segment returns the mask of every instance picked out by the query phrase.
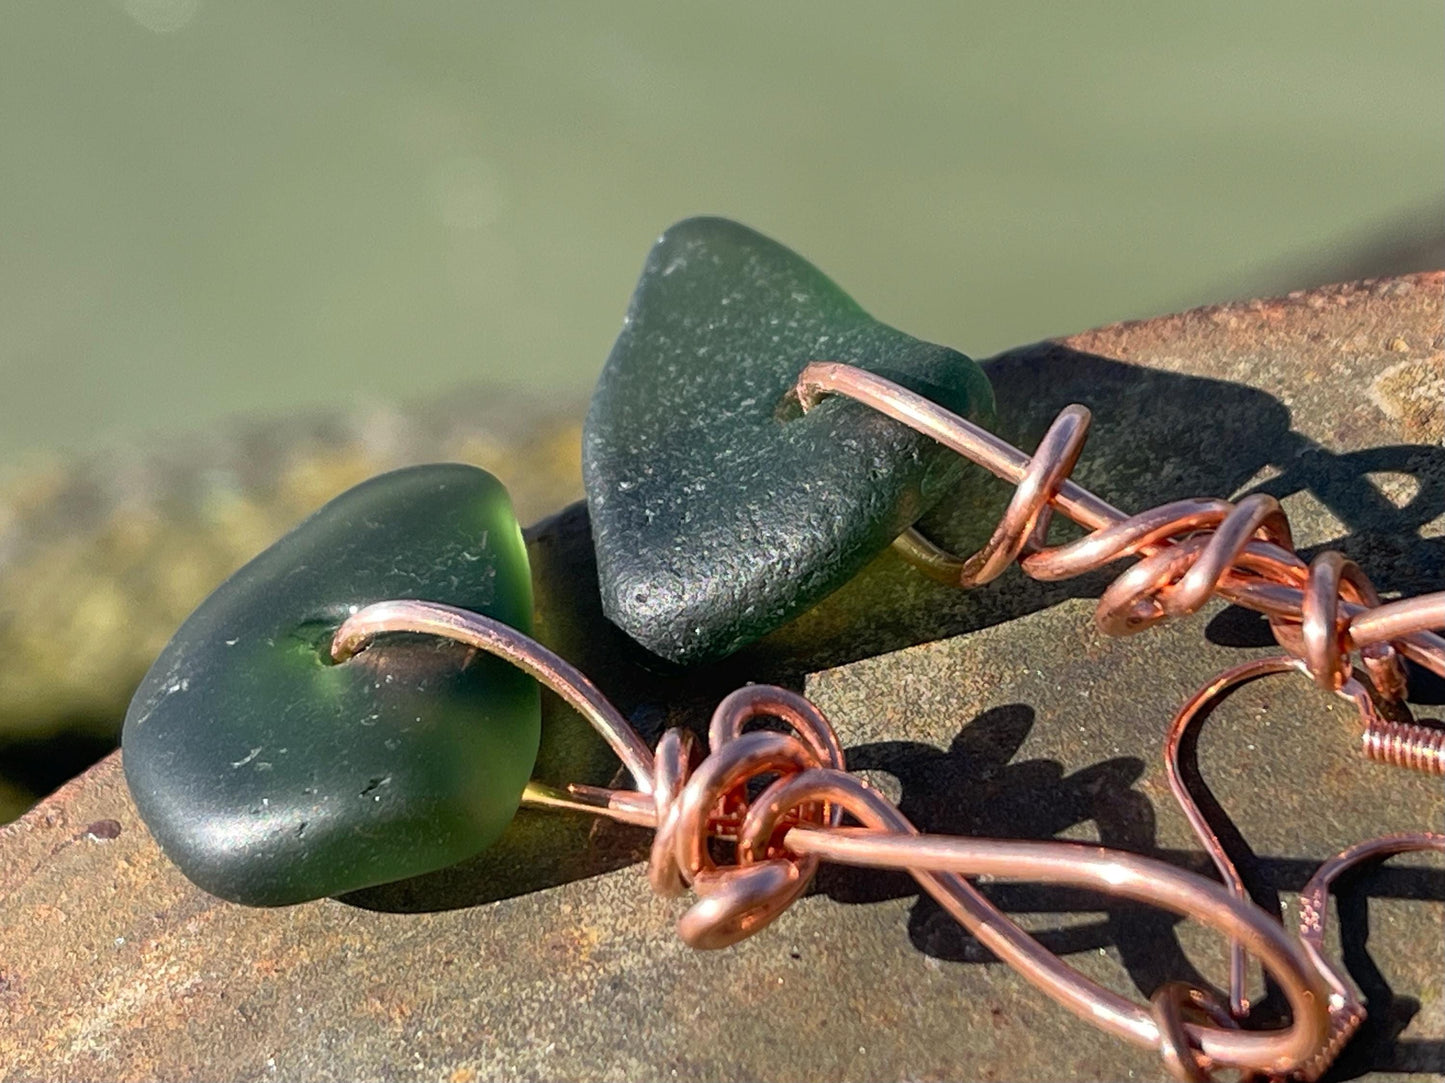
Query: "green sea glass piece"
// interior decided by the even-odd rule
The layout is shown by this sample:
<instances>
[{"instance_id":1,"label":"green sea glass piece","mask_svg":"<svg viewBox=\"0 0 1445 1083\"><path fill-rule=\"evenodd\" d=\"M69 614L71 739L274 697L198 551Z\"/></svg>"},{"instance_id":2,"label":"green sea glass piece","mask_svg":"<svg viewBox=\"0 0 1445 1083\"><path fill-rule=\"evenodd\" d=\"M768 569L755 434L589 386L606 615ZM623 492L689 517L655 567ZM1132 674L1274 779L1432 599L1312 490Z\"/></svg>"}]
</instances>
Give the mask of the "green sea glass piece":
<instances>
[{"instance_id":1,"label":"green sea glass piece","mask_svg":"<svg viewBox=\"0 0 1445 1083\"><path fill-rule=\"evenodd\" d=\"M947 492L967 501L955 486L965 468L960 456L862 404L834 397L802 416L784 401L806 363L817 360L846 362L885 376L983 425L992 424L993 398L987 379L974 361L954 350L918 340L874 319L817 268L792 251L744 226L721 218L696 218L675 224L656 242L645 264L624 324L595 391L584 432L583 464L603 602L607 616L647 649L679 663L716 658L766 634L843 584Z\"/></svg>"},{"instance_id":2,"label":"green sea glass piece","mask_svg":"<svg viewBox=\"0 0 1445 1083\"><path fill-rule=\"evenodd\" d=\"M537 754L541 724L537 682L502 660L430 636L388 635L341 665L329 658L335 628L355 609L388 598L433 600L473 610L528 632L533 600L527 556L506 490L494 477L473 467L449 464L409 468L374 478L339 496L227 580L182 625L143 680L126 715L122 739L125 774L141 816L167 855L199 886L221 898L253 905L280 905L329 896L438 869L473 855L497 838L513 817Z\"/></svg>"}]
</instances>

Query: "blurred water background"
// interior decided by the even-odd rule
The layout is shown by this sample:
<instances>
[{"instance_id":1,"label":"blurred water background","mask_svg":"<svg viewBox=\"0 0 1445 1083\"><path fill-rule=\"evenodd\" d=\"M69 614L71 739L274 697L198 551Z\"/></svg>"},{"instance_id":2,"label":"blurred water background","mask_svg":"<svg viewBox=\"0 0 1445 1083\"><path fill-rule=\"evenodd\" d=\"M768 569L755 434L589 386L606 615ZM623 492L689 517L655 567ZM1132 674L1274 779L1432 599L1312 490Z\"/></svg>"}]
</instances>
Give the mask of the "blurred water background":
<instances>
[{"instance_id":1,"label":"blurred water background","mask_svg":"<svg viewBox=\"0 0 1445 1083\"><path fill-rule=\"evenodd\" d=\"M1110 321L1436 260L1445 204L1445 9L1436 0L1176 3L548 3L118 0L82 3L8 3L0 26L0 462L204 428L222 415L429 397L457 384L489 381L584 394L608 349L648 243L667 223L694 212L726 213L779 237L821 265L882 319L977 354Z\"/></svg>"},{"instance_id":2,"label":"blurred water background","mask_svg":"<svg viewBox=\"0 0 1445 1083\"><path fill-rule=\"evenodd\" d=\"M1103 323L1364 276L1445 265L1445 9L1437 0L1138 3L524 3L249 0L13 0L0 9L0 823L113 747L131 689L182 618L222 577L325 499L373 472L408 461L458 457L502 475L528 523L579 494L577 422L652 238L673 220L703 211L734 216L783 240L823 267L880 319L978 355Z\"/></svg>"}]
</instances>

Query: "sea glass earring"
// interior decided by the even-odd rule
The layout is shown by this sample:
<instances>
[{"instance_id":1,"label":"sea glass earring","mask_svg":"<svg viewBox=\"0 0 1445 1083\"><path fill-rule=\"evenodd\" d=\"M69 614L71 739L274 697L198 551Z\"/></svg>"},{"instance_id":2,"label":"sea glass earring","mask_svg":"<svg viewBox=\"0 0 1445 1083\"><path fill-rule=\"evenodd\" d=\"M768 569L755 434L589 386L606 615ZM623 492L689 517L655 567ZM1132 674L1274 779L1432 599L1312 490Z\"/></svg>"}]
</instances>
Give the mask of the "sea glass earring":
<instances>
[{"instance_id":1,"label":"sea glass earring","mask_svg":"<svg viewBox=\"0 0 1445 1083\"><path fill-rule=\"evenodd\" d=\"M979 366L958 351L919 340L876 321L816 267L784 246L738 223L718 218L695 218L671 226L650 251L621 332L600 376L584 429L583 468L605 614L645 648L677 663L691 664L723 656L772 630L839 588L947 493L960 500L961 459L933 440L856 402L836 397L804 415L794 388L808 362L828 358L862 367L988 428L993 422L993 391Z\"/></svg>"},{"instance_id":2,"label":"sea glass earring","mask_svg":"<svg viewBox=\"0 0 1445 1083\"><path fill-rule=\"evenodd\" d=\"M224 899L254 905L285 905L417 875L463 860L490 844L510 822L533 769L541 731L537 682L504 661L431 637L396 637L342 666L329 654L333 634L347 616L370 603L396 598L440 600L481 613L526 633L532 625L532 589L526 550L505 488L489 473L464 465L432 465L381 475L339 496L228 579L182 625L143 680L126 715L122 738L125 775L139 810L163 850L195 884Z\"/></svg>"},{"instance_id":3,"label":"sea glass earring","mask_svg":"<svg viewBox=\"0 0 1445 1083\"><path fill-rule=\"evenodd\" d=\"M323 643L348 614L382 599L425 599L480 613L525 633L532 618L527 557L505 493L493 477L464 466L430 466L388 474L342 495L224 583L181 627L140 686L123 725L124 766L139 809L163 848L197 884L226 899L255 904L281 904L335 894L444 867L479 851L501 831L517 806L538 747L538 694L533 681L495 658L468 658L463 648L414 638L337 666ZM817 355L851 358L980 422L992 419L992 391L978 366L958 352L920 341L875 321L815 267L785 247L733 221L701 217L674 225L653 247L593 400L584 436L584 465L605 612L654 653L685 663L716 657L766 633L843 583L955 484L963 465L949 450L861 405L840 399L805 414L792 392L798 372Z\"/></svg>"},{"instance_id":4,"label":"sea glass earring","mask_svg":"<svg viewBox=\"0 0 1445 1083\"><path fill-rule=\"evenodd\" d=\"M704 756L690 731L670 729L652 750L585 677L530 636L531 586L520 531L497 479L467 466L426 466L384 475L342 495L223 584L177 632L136 694L123 733L125 768L138 808L162 847L199 886L230 900L268 906L341 893L451 865L495 842L520 804L596 813L656 830L648 879L661 895L697 894L679 929L693 947L719 948L759 930L802 894L820 860L906 871L1001 959L1074 1013L1132 1043L1158 1048L1176 1079L1206 1079L1219 1066L1315 1078L1358 1024L1364 1009L1318 949L1330 878L1362 858L1407 849L1445 849L1445 837L1427 832L1365 841L1328 862L1309 886L1302 941L1240 892L1141 855L1067 842L923 836L879 793L846 771L838 738L812 703L782 689L749 685L717 706ZM1088 410L1068 407L1029 455L971 421L991 413L987 383L969 359L878 325L800 257L737 224L701 218L676 225L655 246L587 420L584 462L606 612L641 644L678 663L723 655L810 606L890 542L928 575L964 587L986 583L1015 562L1038 579L1060 579L1138 557L1102 594L1095 622L1121 636L1197 610L1214 594L1263 613L1286 655L1227 671L1184 705L1167 748L1173 765L1180 734L1212 699L1251 674L1296 669L1361 706L1361 749L1371 760L1445 774L1445 731L1407 719L1404 657L1445 675L1445 592L1384 603L1361 570L1336 552L1302 559L1273 497L1181 500L1130 516L1069 480L1088 431ZM1143 1008L1085 979L1044 949L963 879L980 874L1098 890L1198 918L1235 944L1229 1003L1202 987L1165 982ZM594 724L633 777L632 791L529 781L539 742L538 678ZM980 552L959 559L906 529L954 477L956 452L1016 486L1007 510ZM1245 948L1263 960L1290 1004L1289 1026L1251 1027L1241 981ZM1056 511L1081 523L1085 537L1050 547L1048 523ZM1377 697L1394 703L1395 718L1375 713L1353 667L1356 656ZM791 732L743 730L757 716L780 719Z\"/></svg>"}]
</instances>

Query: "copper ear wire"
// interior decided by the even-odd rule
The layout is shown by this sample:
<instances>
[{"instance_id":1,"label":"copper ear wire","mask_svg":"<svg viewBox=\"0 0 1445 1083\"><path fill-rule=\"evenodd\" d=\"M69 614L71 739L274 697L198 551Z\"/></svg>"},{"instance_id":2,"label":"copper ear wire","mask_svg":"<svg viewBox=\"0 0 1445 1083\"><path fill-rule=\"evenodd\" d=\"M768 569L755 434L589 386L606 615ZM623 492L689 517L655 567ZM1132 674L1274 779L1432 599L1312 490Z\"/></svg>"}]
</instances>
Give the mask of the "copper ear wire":
<instances>
[{"instance_id":1,"label":"copper ear wire","mask_svg":"<svg viewBox=\"0 0 1445 1083\"><path fill-rule=\"evenodd\" d=\"M1300 895L1300 937L1313 962L1331 988L1328 1006L1330 1025L1326 1046L1299 1071L1304 1080L1313 1080L1324 1072L1366 1017L1365 1008L1339 971L1323 954L1323 934L1329 886L1342 872L1363 861L1396 853L1432 849L1445 851L1445 834L1415 833L1381 836L1355 845L1321 865ZM1188 788L1179 759L1184 738L1233 689L1256 678L1294 670L1308 673L1308 662L1288 655L1254 659L1226 670L1194 693L1178 711L1166 736L1164 755L1169 788L1232 895L1242 901L1249 897L1238 870ZM1352 676L1346 676L1334 691L1357 709L1364 734L1378 731L1381 721L1370 693ZM1250 1006L1244 995L1245 951L1241 941L1231 942L1229 1006L1236 1018L1246 1015Z\"/></svg>"},{"instance_id":2,"label":"copper ear wire","mask_svg":"<svg viewBox=\"0 0 1445 1083\"><path fill-rule=\"evenodd\" d=\"M962 586L988 582L1015 561L1037 579L1066 579L1130 555L1141 558L1104 592L1095 619L1105 633L1128 634L1200 608L1214 594L1263 613L1290 657L1259 660L1228 671L1194 696L1175 719L1168 750L1171 786L1228 884L1222 886L1154 859L1081 844L922 835L883 797L846 772L835 734L813 704L784 690L751 685L727 698L713 718L707 755L697 762L690 734L669 730L654 756L607 699L572 666L521 634L473 613L425 602L384 602L355 613L336 633L332 654L341 662L379 635L400 630L446 636L506 658L556 691L599 730L635 778L635 791L533 782L523 794L523 805L585 812L655 829L648 880L661 896L693 892L699 897L679 922L679 934L694 948L725 947L765 927L805 891L820 861L905 871L997 956L1055 1001L1102 1029L1160 1053L1176 1080L1206 1080L1220 1067L1314 1079L1326 1068L1363 1017L1363 1011L1306 927L1301 945L1247 898L1241 880L1178 779L1178 738L1207 703L1248 677L1295 668L1355 702L1364 720L1363 749L1372 759L1445 774L1445 730L1381 718L1365 688L1350 675L1350 655L1357 650L1381 696L1399 699L1405 688L1401 654L1445 677L1445 640L1431 630L1445 626L1445 592L1383 604L1361 571L1338 554L1324 553L1307 566L1294 552L1288 523L1274 498L1256 493L1237 502L1185 499L1130 517L1068 480L1087 434L1089 413L1077 405L1062 412L1032 457L920 396L853 366L815 362L799 378L796 395L806 411L827 394L846 394L932 437L1019 487L999 525L982 551L962 561L910 530L895 545L933 577ZM1085 888L1171 910L1221 931L1231 941L1231 1011L1209 991L1174 982L1156 990L1146 1010L1101 987L1038 944L963 879L975 875ZM1259 958L1291 1004L1290 1026L1262 1032L1241 1029L1245 952ZM1321 895L1342 866L1391 846L1390 840L1371 840L1327 863L1305 892ZM1046 531L1054 508L1092 531L1079 541L1048 549ZM708 850L708 836L735 841L736 863L718 867ZM743 732L750 718L780 716L794 733ZM750 805L747 784L766 775L777 777ZM1438 848L1440 836L1421 835L1426 843L1395 848ZM866 827L840 827L844 810Z\"/></svg>"},{"instance_id":3,"label":"copper ear wire","mask_svg":"<svg viewBox=\"0 0 1445 1083\"><path fill-rule=\"evenodd\" d=\"M522 796L527 806L585 812L656 829L648 880L664 894L688 885L699 898L679 921L679 933L692 947L720 948L761 930L804 892L820 861L906 871L988 949L1046 994L1081 1018L1134 1044L1159 1050L1178 1079L1202 1078L1219 1066L1284 1074L1316 1057L1327 1036L1326 983L1303 950L1263 911L1210 880L1144 856L1073 842L963 838L921 834L886 798L844 770L843 754L831 725L810 701L783 689L747 685L720 703L709 730L709 755L693 766L688 737L675 729L662 737L656 757L599 691L561 658L512 629L468 611L421 601L390 601L364 608L344 622L333 639L333 657L341 663L382 635L395 632L424 633L454 639L513 661L577 708L625 760L637 790L534 784ZM1291 1007L1291 1024L1279 1030L1249 1031L1196 1015L1211 997L1203 990L1157 997L1146 1009L1104 988L1050 953L963 878L980 875L1079 888L1171 910L1245 944L1277 981ZM736 841L736 863L717 866L705 845L708 835ZM744 730L750 720L771 716L787 722L793 733ZM776 776L752 802L747 795L749 781ZM840 827L844 811L866 826Z\"/></svg>"},{"instance_id":4,"label":"copper ear wire","mask_svg":"<svg viewBox=\"0 0 1445 1083\"><path fill-rule=\"evenodd\" d=\"M1445 833L1422 832L1387 835L1367 840L1347 848L1321 865L1300 893L1300 938L1306 951L1331 987L1330 1008L1332 1023L1330 1040L1315 1060L1304 1066L1305 1079L1313 1079L1323 1073L1366 1016L1364 1008L1339 969L1325 957L1323 943L1328 911L1328 897L1332 884L1343 874L1359 864L1403 853L1430 850L1445 853Z\"/></svg>"},{"instance_id":5,"label":"copper ear wire","mask_svg":"<svg viewBox=\"0 0 1445 1083\"><path fill-rule=\"evenodd\" d=\"M1270 656L1245 662L1219 674L1193 694L1180 708L1167 731L1163 753L1167 779L1171 792L1230 893L1241 901L1249 898L1243 879L1212 826L1194 798L1185 780L1181 760L1183 742L1190 729L1203 722L1211 710L1234 688L1263 676L1291 671L1304 671L1306 663L1292 656ZM1236 941L1231 943L1229 1002L1231 1012L1238 1017L1246 1015L1251 1007L1245 996L1245 954L1243 945ZM1350 677L1335 691L1360 711L1363 730L1377 714L1373 702L1359 682Z\"/></svg>"},{"instance_id":6,"label":"copper ear wire","mask_svg":"<svg viewBox=\"0 0 1445 1083\"><path fill-rule=\"evenodd\" d=\"M1142 558L1105 589L1094 618L1105 634L1130 635L1164 619L1195 612L1216 593L1233 603L1265 614L1278 641L1322 688L1338 688L1348 678L1350 653L1358 650L1377 690L1385 699L1400 700L1406 687L1400 654L1445 677L1445 640L1432 630L1445 627L1445 591L1384 604L1359 568L1335 552L1320 553L1308 566L1294 551L1288 522L1274 497L1255 493L1234 504L1218 499L1184 499L1130 517L1068 479L1087 436L1089 412L1078 404L1062 410L1032 457L939 405L891 381L848 364L814 361L802 370L794 390L805 412L831 394L854 399L932 438L1018 487L994 534L977 554L960 560L911 529L894 544L901 554L932 577L964 587L989 581L1016 559L1024 572L1043 581L1070 578L1132 555ZM1376 717L1365 731L1361 749L1372 759L1435 774L1445 774L1445 729ZM1051 509L1059 511L1092 532L1073 542L1047 549L1044 537Z\"/></svg>"},{"instance_id":7,"label":"copper ear wire","mask_svg":"<svg viewBox=\"0 0 1445 1083\"><path fill-rule=\"evenodd\" d=\"M1194 721L1205 717L1206 710L1230 689L1255 677L1297 668L1295 659L1287 657L1271 657L1244 663L1222 673L1193 695L1177 713L1166 735L1164 753L1167 780L1172 794L1220 875L1227 889L1238 899L1245 900L1249 897L1242 879L1215 832L1189 791L1183 777L1180 756L1183 740ZM1245 995L1245 953L1241 942L1233 941L1230 946L1229 991L1229 1009L1238 1019L1246 1016L1251 1006Z\"/></svg>"}]
</instances>

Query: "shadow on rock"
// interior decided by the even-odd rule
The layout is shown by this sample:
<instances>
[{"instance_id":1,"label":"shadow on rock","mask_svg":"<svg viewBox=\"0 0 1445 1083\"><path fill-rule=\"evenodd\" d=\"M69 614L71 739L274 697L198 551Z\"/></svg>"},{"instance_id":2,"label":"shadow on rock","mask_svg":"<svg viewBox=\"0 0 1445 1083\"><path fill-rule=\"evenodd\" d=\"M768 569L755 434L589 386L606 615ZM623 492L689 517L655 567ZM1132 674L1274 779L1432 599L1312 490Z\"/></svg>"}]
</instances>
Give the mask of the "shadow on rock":
<instances>
[{"instance_id":1,"label":"shadow on rock","mask_svg":"<svg viewBox=\"0 0 1445 1083\"><path fill-rule=\"evenodd\" d=\"M1445 542L1420 538L1420 527L1445 508L1445 450L1428 447L1397 447L1337 456L1290 431L1289 411L1277 398L1245 385L1150 370L1048 344L1007 353L985 364L997 390L1004 437L1032 449L1062 406L1081 401L1095 412L1094 432L1074 477L1116 506L1132 511L1190 496L1268 491L1281 496L1307 487L1349 530L1333 543L1376 573L1381 590L1416 591L1436 586ZM843 589L771 636L722 662L685 671L646 653L602 616L586 508L577 504L529 530L539 639L587 673L651 743L666 727L683 726L703 736L712 709L729 691L751 680L800 689L808 673L1008 621L1078 596L1096 597L1109 579L1107 572L1057 584L1037 583L1014 571L987 587L967 593L932 582L891 554L882 555ZM850 765L893 773L903 786L903 810L925 831L1047 839L1079 823L1093 822L1102 843L1144 853L1154 851L1154 809L1134 787L1143 765L1130 757L1105 760L1067 775L1055 760L1011 762L1034 719L1027 705L979 716L946 751L900 740L854 749ZM647 834L571 816L524 811L493 850L448 870L347 896L349 903L381 910L426 911L472 906L605 872L643 859ZM1167 978L1197 978L1172 932L1178 918L1150 909L1046 887L1000 885L989 893L1007 911L1104 913L1105 917L1045 933L1046 944L1066 953L1115 944L1139 989L1149 991ZM626 784L609 749L579 717L550 694L544 696L544 740L535 777L552 783ZM986 538L1009 491L987 481L922 523L930 534L951 548L966 552ZM920 899L909 922L919 949L950 959L987 958L987 954L930 901ZM844 902L917 893L909 879L828 870L819 887ZM1275 857L1260 874L1273 888L1302 886L1313 863ZM1239 615L1215 620L1210 635L1260 642L1258 621ZM1401 506L1383 496L1369 475L1404 474L1415 494ZM1159 855L1199 870L1199 854ZM1428 898L1441 895L1438 878L1422 889Z\"/></svg>"},{"instance_id":2,"label":"shadow on rock","mask_svg":"<svg viewBox=\"0 0 1445 1083\"><path fill-rule=\"evenodd\" d=\"M1132 788L1144 772L1143 762L1130 756L1105 760L1068 775L1058 761L1048 759L1013 760L1035 722L1034 710L1021 703L986 710L962 729L947 750L915 742L880 742L848 750L849 769L891 774L903 788L898 807L921 830L929 833L1020 839L1052 839L1082 824L1092 823L1101 844L1143 854L1155 849L1155 814L1147 798ZM1179 917L1093 892L1034 884L990 884L981 891L1004 912L1062 915L1086 913L1106 915L1099 919L1042 929L1034 934L1045 949L1063 955L1115 946L1141 989L1151 989L1167 977L1199 978L1171 932ZM996 958L905 874L876 875L873 871L826 867L819 877L819 889L838 902L861 903L918 894L909 918L909 935L916 948L936 958L961 962L990 962Z\"/></svg>"},{"instance_id":3,"label":"shadow on rock","mask_svg":"<svg viewBox=\"0 0 1445 1083\"><path fill-rule=\"evenodd\" d=\"M1445 1072L1445 1042L1399 1038L1422 1006L1416 998L1396 995L1369 953L1370 924L1369 915L1371 896L1380 894L1377 881L1384 872L1377 862L1351 870L1336 883L1339 935L1343 947L1342 964L1361 995L1368 1014L1356 1036L1323 1079L1327 1081L1348 1080L1371 1072L1434 1073ZM1390 870L1422 878L1428 874L1419 869L1402 870Z\"/></svg>"}]
</instances>

